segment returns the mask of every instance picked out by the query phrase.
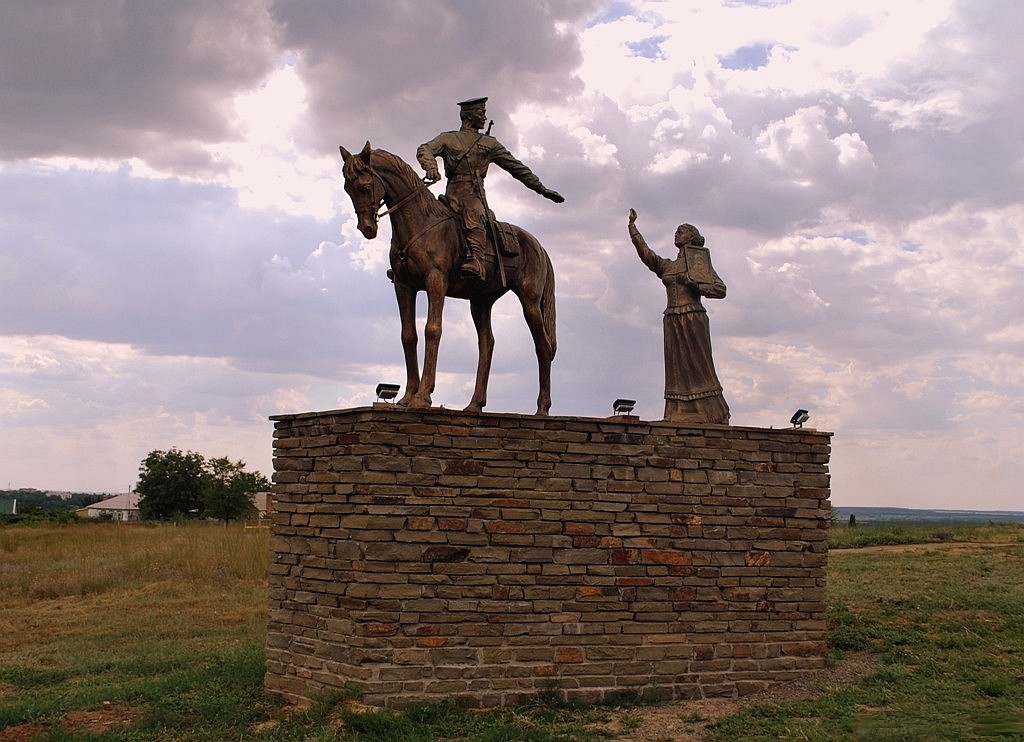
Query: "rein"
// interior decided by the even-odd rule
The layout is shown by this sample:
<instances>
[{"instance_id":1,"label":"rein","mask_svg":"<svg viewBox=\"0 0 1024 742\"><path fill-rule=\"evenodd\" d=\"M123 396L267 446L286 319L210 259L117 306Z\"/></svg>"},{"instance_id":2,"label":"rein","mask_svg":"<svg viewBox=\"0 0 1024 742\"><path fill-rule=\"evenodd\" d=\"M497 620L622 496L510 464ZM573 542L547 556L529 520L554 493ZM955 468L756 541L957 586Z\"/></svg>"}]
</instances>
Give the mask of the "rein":
<instances>
[{"instance_id":1,"label":"rein","mask_svg":"<svg viewBox=\"0 0 1024 742\"><path fill-rule=\"evenodd\" d=\"M398 210L419 193L419 189L414 187L407 195L402 198L394 205L382 211L375 213L374 218L378 221L382 217L390 214ZM387 192L386 183L376 171L370 168L371 174L381 183L382 191ZM382 196L379 206L384 206L384 198Z\"/></svg>"},{"instance_id":2,"label":"rein","mask_svg":"<svg viewBox=\"0 0 1024 742\"><path fill-rule=\"evenodd\" d=\"M432 222L422 229L399 250L398 256L403 262L407 259L408 251L419 239L436 226L446 221L455 219L455 215L448 215ZM395 213L405 205L422 190L430 191L426 184L421 183L419 188L414 188L405 196L392 206L382 211L374 211L374 220L378 222L381 217ZM387 185L383 178L370 166L370 172L380 184L383 192L387 193ZM382 196L377 208L384 206L384 197Z\"/></svg>"}]
</instances>

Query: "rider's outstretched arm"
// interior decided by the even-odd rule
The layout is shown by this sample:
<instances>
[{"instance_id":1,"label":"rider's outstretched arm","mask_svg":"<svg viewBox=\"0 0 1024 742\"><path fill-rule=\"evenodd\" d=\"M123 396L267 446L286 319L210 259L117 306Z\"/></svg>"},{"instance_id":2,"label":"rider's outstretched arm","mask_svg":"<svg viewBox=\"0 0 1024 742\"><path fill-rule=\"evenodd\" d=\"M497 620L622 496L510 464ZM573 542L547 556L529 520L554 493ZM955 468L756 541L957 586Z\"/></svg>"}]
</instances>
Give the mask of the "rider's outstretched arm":
<instances>
[{"instance_id":1,"label":"rider's outstretched arm","mask_svg":"<svg viewBox=\"0 0 1024 742\"><path fill-rule=\"evenodd\" d=\"M538 176L532 172L529 167L517 159L502 145L496 140L491 137L492 145L490 160L532 190L557 203L563 202L564 198L559 193L545 187Z\"/></svg>"}]
</instances>

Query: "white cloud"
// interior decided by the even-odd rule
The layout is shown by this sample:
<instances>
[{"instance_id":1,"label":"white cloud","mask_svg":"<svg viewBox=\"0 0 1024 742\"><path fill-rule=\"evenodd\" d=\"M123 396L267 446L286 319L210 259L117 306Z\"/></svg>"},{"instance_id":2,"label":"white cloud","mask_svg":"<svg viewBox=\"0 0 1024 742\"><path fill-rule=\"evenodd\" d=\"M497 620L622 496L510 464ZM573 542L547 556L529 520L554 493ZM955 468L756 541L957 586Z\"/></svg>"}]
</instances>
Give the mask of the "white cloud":
<instances>
[{"instance_id":1,"label":"white cloud","mask_svg":"<svg viewBox=\"0 0 1024 742\"><path fill-rule=\"evenodd\" d=\"M340 157L335 150L327 149L322 155L312 156L297 146L296 137L308 108L307 90L294 65L286 61L256 89L237 95L233 104L240 137L238 141L208 145L211 155L223 163L229 173L221 180L236 191L241 207L266 210L280 210L290 215L309 216L324 220L330 219L336 212L343 195L340 182Z\"/></svg>"},{"instance_id":2,"label":"white cloud","mask_svg":"<svg viewBox=\"0 0 1024 742\"><path fill-rule=\"evenodd\" d=\"M499 217L524 225L546 245L557 270L560 349L554 367L556 415L604 415L615 396L636 396L641 416L661 416L663 286L639 263L625 232L626 211L635 206L651 248L667 255L676 223L699 225L730 294L708 303L718 369L737 424L784 426L797 405L811 409L813 425L836 431L832 485L838 502L956 507L979 480L988 484L972 505L1009 507L1019 490L1024 298L1024 146L1016 132L1022 101L1019 8L940 1L655 2L471 3L456 13L448 2L252 2L226 11L198 3L107 21L111 6L17 4L0 33L4 100L13 101L0 154L0 413L7 420L2 477L27 486L125 488L148 449L175 445L270 465L267 414L367 404L378 380L404 380L393 289L386 278L390 220L372 242L357 233L341 183L337 145L358 149L367 138L411 162L418 143L458 124L457 100L487 94L495 135L567 201L552 205L496 169L488 179L488 197ZM495 310L496 355L489 410L530 412L536 392L533 353L517 302L507 298ZM437 401L454 408L469 400L477 345L464 301L447 304ZM33 50L20 41L27 28L40 28ZM62 6L76 24L53 21Z\"/></svg>"},{"instance_id":3,"label":"white cloud","mask_svg":"<svg viewBox=\"0 0 1024 742\"><path fill-rule=\"evenodd\" d=\"M825 186L835 188L834 183L849 178L862 188L875 170L871 155L863 139L855 132L843 132L834 136L830 130L830 116L819 106L800 108L786 119L773 121L756 139L760 153L783 170L794 183L801 186Z\"/></svg>"}]
</instances>

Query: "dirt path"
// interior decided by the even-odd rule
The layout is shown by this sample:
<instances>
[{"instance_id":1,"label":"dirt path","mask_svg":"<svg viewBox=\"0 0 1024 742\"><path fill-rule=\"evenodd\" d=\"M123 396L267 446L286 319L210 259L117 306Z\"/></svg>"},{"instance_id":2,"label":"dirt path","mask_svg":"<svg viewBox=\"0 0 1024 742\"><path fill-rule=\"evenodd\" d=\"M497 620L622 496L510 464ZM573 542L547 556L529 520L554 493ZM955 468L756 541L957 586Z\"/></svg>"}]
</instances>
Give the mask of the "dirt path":
<instances>
[{"instance_id":1,"label":"dirt path","mask_svg":"<svg viewBox=\"0 0 1024 742\"><path fill-rule=\"evenodd\" d=\"M813 672L798 680L778 684L763 692L735 700L680 701L645 707L636 707L616 712L611 722L598 726L616 735L614 739L620 742L697 742L706 739L706 726L747 706L810 699L829 691L851 684L873 672L878 662L877 657L867 652L850 653L833 667Z\"/></svg>"}]
</instances>

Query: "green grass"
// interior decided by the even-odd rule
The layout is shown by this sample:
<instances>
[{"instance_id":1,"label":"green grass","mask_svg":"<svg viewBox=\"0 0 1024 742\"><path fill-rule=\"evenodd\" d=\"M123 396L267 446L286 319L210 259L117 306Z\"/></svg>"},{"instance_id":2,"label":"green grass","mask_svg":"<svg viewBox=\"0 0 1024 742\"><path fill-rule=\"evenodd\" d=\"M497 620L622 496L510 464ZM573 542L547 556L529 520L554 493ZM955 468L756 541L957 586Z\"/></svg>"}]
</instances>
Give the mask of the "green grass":
<instances>
[{"instance_id":1,"label":"green grass","mask_svg":"<svg viewBox=\"0 0 1024 742\"><path fill-rule=\"evenodd\" d=\"M289 710L262 693L269 535L266 530L199 524L151 526L91 523L79 525L43 524L0 527L0 739L79 740L396 740L552 740L584 741L614 739L614 732L640 735L650 706L624 700L617 707L583 707L560 704L546 697L524 707L479 713L448 702L397 713L361 707L355 697L327 696L305 711ZM816 740L1007 740L1024 738L1024 540L1019 529L973 526L940 544L905 550L834 551L829 557L829 658L835 661L852 652L870 652L879 660L876 671L857 682L808 700L748 706L706 728L711 740L805 739ZM692 706L679 705L679 716L697 718ZM82 720L89 715L102 722L91 726ZM857 526L858 537L874 527ZM901 538L915 529L901 526Z\"/></svg>"}]
</instances>

